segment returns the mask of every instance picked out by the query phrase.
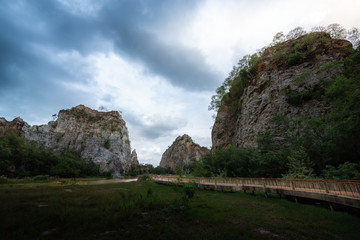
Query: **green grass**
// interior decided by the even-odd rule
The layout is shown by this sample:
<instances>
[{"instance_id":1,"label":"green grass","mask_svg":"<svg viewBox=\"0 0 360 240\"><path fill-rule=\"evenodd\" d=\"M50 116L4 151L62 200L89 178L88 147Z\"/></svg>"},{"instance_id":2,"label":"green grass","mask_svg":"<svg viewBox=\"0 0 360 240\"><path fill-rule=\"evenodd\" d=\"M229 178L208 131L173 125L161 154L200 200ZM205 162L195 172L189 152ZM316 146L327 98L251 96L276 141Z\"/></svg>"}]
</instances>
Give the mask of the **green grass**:
<instances>
[{"instance_id":1,"label":"green grass","mask_svg":"<svg viewBox=\"0 0 360 240\"><path fill-rule=\"evenodd\" d=\"M152 182L133 182L101 185L49 186L45 184L38 185L30 184L18 185L8 184L0 185L0 231L2 240L9 239L356 239L360 233L360 218L346 213L330 211L316 206L297 204L277 197L273 195L267 199L262 194L224 193L215 191L197 190L195 198L185 202L181 191L170 186L156 184Z\"/></svg>"}]
</instances>

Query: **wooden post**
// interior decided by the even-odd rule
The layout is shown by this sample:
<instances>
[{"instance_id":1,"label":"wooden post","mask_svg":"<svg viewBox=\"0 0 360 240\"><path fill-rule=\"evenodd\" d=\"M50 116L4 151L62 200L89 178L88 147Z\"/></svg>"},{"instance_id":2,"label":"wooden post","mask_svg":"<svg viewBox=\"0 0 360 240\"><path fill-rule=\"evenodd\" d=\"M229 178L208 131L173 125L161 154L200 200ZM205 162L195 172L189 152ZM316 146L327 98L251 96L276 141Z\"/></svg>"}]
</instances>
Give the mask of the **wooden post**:
<instances>
[{"instance_id":1,"label":"wooden post","mask_svg":"<svg viewBox=\"0 0 360 240\"><path fill-rule=\"evenodd\" d=\"M324 184L326 193L329 193L329 190L328 185L326 181L327 180L324 180Z\"/></svg>"},{"instance_id":2,"label":"wooden post","mask_svg":"<svg viewBox=\"0 0 360 240\"><path fill-rule=\"evenodd\" d=\"M294 183L293 185L293 181L290 181L292 189L293 190L295 190Z\"/></svg>"}]
</instances>

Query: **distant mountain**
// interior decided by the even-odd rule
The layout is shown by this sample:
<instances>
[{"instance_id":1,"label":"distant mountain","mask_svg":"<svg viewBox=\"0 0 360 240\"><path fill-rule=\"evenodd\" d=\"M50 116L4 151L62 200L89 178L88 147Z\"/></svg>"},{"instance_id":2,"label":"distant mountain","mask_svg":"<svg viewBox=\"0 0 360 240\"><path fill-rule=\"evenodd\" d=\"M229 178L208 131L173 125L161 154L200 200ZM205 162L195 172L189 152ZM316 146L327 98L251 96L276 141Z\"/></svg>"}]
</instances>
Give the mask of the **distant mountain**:
<instances>
[{"instance_id":1,"label":"distant mountain","mask_svg":"<svg viewBox=\"0 0 360 240\"><path fill-rule=\"evenodd\" d=\"M160 162L160 166L164 168L170 167L172 171L176 171L176 168L183 169L185 165L190 164L191 160L195 160L195 161L199 160L201 156L209 152L210 150L195 143L194 143L190 136L185 134L182 136L178 136L173 143L163 154Z\"/></svg>"}]
</instances>

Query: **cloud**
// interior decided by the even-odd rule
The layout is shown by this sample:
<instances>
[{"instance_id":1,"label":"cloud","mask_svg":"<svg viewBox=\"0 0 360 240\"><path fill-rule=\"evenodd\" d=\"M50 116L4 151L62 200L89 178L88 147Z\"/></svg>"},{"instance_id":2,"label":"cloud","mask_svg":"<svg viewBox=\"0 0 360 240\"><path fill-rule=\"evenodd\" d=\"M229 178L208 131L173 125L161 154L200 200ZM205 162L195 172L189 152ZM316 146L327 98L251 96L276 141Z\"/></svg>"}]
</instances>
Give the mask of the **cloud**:
<instances>
[{"instance_id":1,"label":"cloud","mask_svg":"<svg viewBox=\"0 0 360 240\"><path fill-rule=\"evenodd\" d=\"M0 18L2 31L0 33L0 48L1 52L0 61L0 93L5 95L5 91L16 91L16 89L27 89L25 94L31 93L40 99L44 92L49 92L56 89L58 97L66 98L66 90L58 87L58 81L78 82L84 80L78 76L77 71L85 71L90 68L81 64L75 72L70 70L77 61L56 61L55 56L67 55L74 52L84 57L101 52L111 52L114 46L119 54L142 65L148 74L161 77L173 85L187 90L198 91L213 89L217 86L218 75L206 64L204 58L199 51L178 44L174 42L162 42L158 35L152 33L151 29L164 23L169 17L186 11L190 12L198 4L191 1L160 1L153 2L141 1L100 1L94 6L93 2L85 1L76 1L74 7L67 1L37 1L30 3L26 1L17 0L3 3L0 7ZM74 96L70 96L74 100L78 99ZM87 79L91 78L90 73Z\"/></svg>"},{"instance_id":2,"label":"cloud","mask_svg":"<svg viewBox=\"0 0 360 240\"><path fill-rule=\"evenodd\" d=\"M161 15L161 21L166 21L169 13L188 11L195 7L196 3L184 2L181 6L175 2L163 1L148 2L140 1L116 1L111 4L104 6L100 14L103 20L103 33L112 39L119 53L132 60L137 61L147 68L150 74L159 75L165 78L173 85L192 91L211 90L216 87L219 74L213 71L211 67L207 64L203 55L196 49L180 45L176 42L163 42L161 38L150 30L158 24Z\"/></svg>"},{"instance_id":3,"label":"cloud","mask_svg":"<svg viewBox=\"0 0 360 240\"><path fill-rule=\"evenodd\" d=\"M81 22L77 21L77 18L68 14L60 9L58 4L54 1L38 1L31 3L23 1L6 1L0 5L0 25L1 29L0 36L0 101L7 104L4 107L4 112L16 112L15 115L32 116L27 121L37 122L45 116L49 115L58 109L71 106L76 102L83 100L85 98L80 94L74 94L73 91L63 88L60 82L67 81L78 81L78 75L74 75L74 72L69 71L68 67L78 64L78 61L74 62L60 62L62 53L67 52L71 50L77 52L82 51L80 38L77 42L72 29L78 29L80 33ZM80 65L76 72L81 72L87 65ZM60 31L60 25L62 25L63 31ZM62 20L64 25L61 24Z\"/></svg>"},{"instance_id":4,"label":"cloud","mask_svg":"<svg viewBox=\"0 0 360 240\"><path fill-rule=\"evenodd\" d=\"M171 116L161 115L163 116L148 115L144 115L140 116L128 112L128 113L124 114L124 118L125 118L127 122L136 133L135 134L147 140L154 140L161 137L168 136L172 136L174 131L183 127L187 124L187 119L178 118Z\"/></svg>"}]
</instances>

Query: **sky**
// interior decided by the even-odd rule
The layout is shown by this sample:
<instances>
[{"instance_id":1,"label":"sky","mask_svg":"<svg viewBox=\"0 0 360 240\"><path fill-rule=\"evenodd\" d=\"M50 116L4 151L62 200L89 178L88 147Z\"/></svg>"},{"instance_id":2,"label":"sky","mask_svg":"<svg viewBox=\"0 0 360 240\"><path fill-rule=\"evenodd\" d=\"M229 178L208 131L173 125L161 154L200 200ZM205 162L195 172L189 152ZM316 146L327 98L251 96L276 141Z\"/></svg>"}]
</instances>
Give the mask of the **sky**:
<instances>
[{"instance_id":1,"label":"sky","mask_svg":"<svg viewBox=\"0 0 360 240\"><path fill-rule=\"evenodd\" d=\"M287 32L299 26L309 30L313 27L337 23L348 29L360 26L360 1L356 0L251 0L37 0L0 0L0 116L10 120L19 116L31 125L46 124L60 109L67 109L82 104L94 109L119 110L127 125L132 149L136 149L140 163L158 165L162 154L173 142L178 135L188 134L196 143L211 148L211 130L214 120L208 108L211 98L239 59L269 44L277 32Z\"/></svg>"}]
</instances>

